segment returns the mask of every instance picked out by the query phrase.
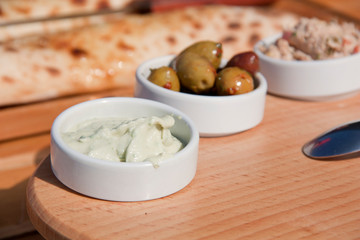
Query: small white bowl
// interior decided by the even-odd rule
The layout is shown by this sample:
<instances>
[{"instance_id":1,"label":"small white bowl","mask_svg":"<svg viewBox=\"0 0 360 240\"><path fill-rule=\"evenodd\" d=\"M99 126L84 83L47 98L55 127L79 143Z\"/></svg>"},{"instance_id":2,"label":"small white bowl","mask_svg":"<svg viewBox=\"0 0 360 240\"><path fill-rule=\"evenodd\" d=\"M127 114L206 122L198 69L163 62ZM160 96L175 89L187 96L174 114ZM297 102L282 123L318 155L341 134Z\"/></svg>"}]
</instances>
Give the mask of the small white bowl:
<instances>
[{"instance_id":1,"label":"small white bowl","mask_svg":"<svg viewBox=\"0 0 360 240\"><path fill-rule=\"evenodd\" d=\"M257 73L255 81L256 88L251 92L244 94L229 96L206 96L173 91L163 88L152 83L147 79L150 74L150 69L168 65L174 57L174 55L169 55L148 60L141 64L136 71L135 97L150 99L164 103L174 107L187 114L194 122L199 132L201 137L215 137L228 135L244 131L254 127L260 123L263 118L266 98L267 84L265 79L261 73ZM224 60L221 65L226 65Z\"/></svg>"},{"instance_id":2,"label":"small white bowl","mask_svg":"<svg viewBox=\"0 0 360 240\"><path fill-rule=\"evenodd\" d=\"M55 119L51 131L51 164L54 174L63 184L79 193L96 198L115 201L139 201L160 198L176 192L188 185L194 178L197 166L199 135L192 121L180 111L164 104L149 100L134 98L106 98L88 101L71 107L64 111ZM160 162L156 169L151 162L128 163L124 162L112 162L89 157L70 148L62 139L61 133L70 127L87 119L98 117L127 117L134 118L148 116L162 116L170 113L175 119L175 124L171 129L172 134L184 143L184 148L173 156Z\"/></svg>"},{"instance_id":3,"label":"small white bowl","mask_svg":"<svg viewBox=\"0 0 360 240\"><path fill-rule=\"evenodd\" d=\"M289 61L272 58L262 53L258 48L262 45L269 45L277 40L282 35L280 34L260 40L254 47L254 50L259 58L260 71L263 73L268 83L268 92L280 96L302 100L315 101L320 101L335 100L351 96L360 91L360 83L359 79L360 73L360 54L335 59L307 61Z\"/></svg>"}]
</instances>

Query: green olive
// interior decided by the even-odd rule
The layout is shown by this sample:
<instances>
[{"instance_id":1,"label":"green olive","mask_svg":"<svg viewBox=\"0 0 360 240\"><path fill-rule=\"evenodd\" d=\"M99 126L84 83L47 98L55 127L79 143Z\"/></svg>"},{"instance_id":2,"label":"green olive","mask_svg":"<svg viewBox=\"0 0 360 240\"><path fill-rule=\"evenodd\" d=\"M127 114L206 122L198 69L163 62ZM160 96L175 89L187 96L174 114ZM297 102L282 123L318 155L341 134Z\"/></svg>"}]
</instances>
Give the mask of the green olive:
<instances>
[{"instance_id":1,"label":"green olive","mask_svg":"<svg viewBox=\"0 0 360 240\"><path fill-rule=\"evenodd\" d=\"M177 72L181 85L190 90L194 92L199 94L206 93L214 86L216 74L216 70L209 61L205 58L195 53L191 52L187 52L180 55L176 63Z\"/></svg>"},{"instance_id":2,"label":"green olive","mask_svg":"<svg viewBox=\"0 0 360 240\"><path fill-rule=\"evenodd\" d=\"M172 68L165 66L158 68L149 70L151 71L149 78L148 76L148 78L151 82L159 86L172 90L176 91L180 91L180 82L178 77L176 73Z\"/></svg>"},{"instance_id":3,"label":"green olive","mask_svg":"<svg viewBox=\"0 0 360 240\"><path fill-rule=\"evenodd\" d=\"M221 70L216 77L215 85L216 89L218 95L234 95L246 93L252 91L254 88L254 82L252 76L246 71L237 67L228 67Z\"/></svg>"},{"instance_id":4,"label":"green olive","mask_svg":"<svg viewBox=\"0 0 360 240\"><path fill-rule=\"evenodd\" d=\"M201 41L193 44L188 47L182 51L179 55L181 55L186 52L192 52L204 57L208 59L216 70L220 66L222 55L222 44L218 42L210 41Z\"/></svg>"}]
</instances>

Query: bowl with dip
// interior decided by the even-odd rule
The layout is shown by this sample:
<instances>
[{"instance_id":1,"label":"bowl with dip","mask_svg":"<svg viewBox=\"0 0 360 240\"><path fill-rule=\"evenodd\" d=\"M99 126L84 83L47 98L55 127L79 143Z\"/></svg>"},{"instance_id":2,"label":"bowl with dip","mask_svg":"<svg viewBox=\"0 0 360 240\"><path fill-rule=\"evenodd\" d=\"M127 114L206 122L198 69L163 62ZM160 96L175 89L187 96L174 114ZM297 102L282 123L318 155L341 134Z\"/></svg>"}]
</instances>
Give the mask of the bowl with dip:
<instances>
[{"instance_id":1,"label":"bowl with dip","mask_svg":"<svg viewBox=\"0 0 360 240\"><path fill-rule=\"evenodd\" d=\"M341 25L335 22L327 22L316 19L311 19L303 18L294 27L287 30L274 36L271 36L260 41L254 46L254 51L258 54L259 60L260 70L268 81L268 92L272 94L288 98L310 101L324 101L341 99L355 95L360 91L360 81L357 79L360 74L360 33L352 24L346 23Z\"/></svg>"},{"instance_id":2,"label":"bowl with dip","mask_svg":"<svg viewBox=\"0 0 360 240\"><path fill-rule=\"evenodd\" d=\"M267 87L267 83L263 75L259 72L254 73L254 90L243 94L223 96L201 95L184 92L173 91L157 85L149 81L149 76L152 69L159 68L163 66L170 66L176 55L167 55L150 59L144 62L137 68L136 72L135 97L153 100L167 104L178 109L186 114L194 121L195 125L199 131L201 137L217 137L230 135L248 130L258 125L263 119L265 104ZM225 66L227 61L222 58L221 66Z\"/></svg>"},{"instance_id":3,"label":"bowl with dip","mask_svg":"<svg viewBox=\"0 0 360 240\"><path fill-rule=\"evenodd\" d=\"M155 199L167 196L180 190L189 184L195 176L197 165L199 137L198 131L190 118L180 111L167 105L154 101L138 98L114 97L87 101L68 108L55 119L51 131L51 167L56 177L66 186L79 193L95 198L113 201L141 201Z\"/></svg>"}]
</instances>

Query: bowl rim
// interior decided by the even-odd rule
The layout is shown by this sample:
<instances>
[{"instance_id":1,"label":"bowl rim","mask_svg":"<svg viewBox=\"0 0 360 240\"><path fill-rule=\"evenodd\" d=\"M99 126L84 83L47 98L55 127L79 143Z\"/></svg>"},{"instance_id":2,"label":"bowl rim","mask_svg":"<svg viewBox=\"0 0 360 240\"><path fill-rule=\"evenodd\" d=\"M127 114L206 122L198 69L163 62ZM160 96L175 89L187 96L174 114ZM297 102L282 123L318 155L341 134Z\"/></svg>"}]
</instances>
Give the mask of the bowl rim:
<instances>
[{"instance_id":1,"label":"bowl rim","mask_svg":"<svg viewBox=\"0 0 360 240\"><path fill-rule=\"evenodd\" d=\"M209 101L217 101L234 100L234 98L243 99L251 97L258 94L260 92L266 92L267 88L267 83L264 77L261 72L256 72L254 79L257 83L257 85L255 89L249 92L243 94L222 96L199 95L197 94L182 92L173 91L162 87L150 82L142 73L148 69L148 65L155 61L168 61L170 64L170 60L177 55L165 55L149 59L140 64L136 70L136 79L148 88L153 90L162 95L166 95L167 96L172 95L175 97L185 97L189 99L194 101L198 100ZM227 60L221 59L225 61Z\"/></svg>"},{"instance_id":2,"label":"bowl rim","mask_svg":"<svg viewBox=\"0 0 360 240\"><path fill-rule=\"evenodd\" d=\"M268 62L272 62L275 64L281 64L287 66L314 66L322 64L338 64L344 62L356 60L360 60L360 53L358 53L342 57L337 58L325 59L317 60L305 61L287 60L270 57L264 54L259 48L262 45L268 45L273 43L282 36L282 33L277 33L277 34L270 36L267 37L258 41L254 46L254 51L258 56L260 58Z\"/></svg>"},{"instance_id":3,"label":"bowl rim","mask_svg":"<svg viewBox=\"0 0 360 240\"><path fill-rule=\"evenodd\" d=\"M199 139L199 133L191 119L184 113L168 105L151 100L131 97L106 97L97 99L85 101L74 105L66 109L57 116L54 121L50 132L52 144L57 144L58 148L72 159L88 165L118 168L138 168L149 167L153 168L153 163L147 161L139 162L122 162L108 161L91 157L75 150L68 146L63 140L61 136L61 129L62 123L66 117L72 114L72 112L81 110L84 107L100 104L115 103L122 104L126 104L126 102L136 102L139 104L144 104L168 111L170 115L174 115L186 123L189 128L191 135L189 140L185 146L171 157L162 160L160 164L165 164L173 161L180 157L195 148Z\"/></svg>"}]
</instances>

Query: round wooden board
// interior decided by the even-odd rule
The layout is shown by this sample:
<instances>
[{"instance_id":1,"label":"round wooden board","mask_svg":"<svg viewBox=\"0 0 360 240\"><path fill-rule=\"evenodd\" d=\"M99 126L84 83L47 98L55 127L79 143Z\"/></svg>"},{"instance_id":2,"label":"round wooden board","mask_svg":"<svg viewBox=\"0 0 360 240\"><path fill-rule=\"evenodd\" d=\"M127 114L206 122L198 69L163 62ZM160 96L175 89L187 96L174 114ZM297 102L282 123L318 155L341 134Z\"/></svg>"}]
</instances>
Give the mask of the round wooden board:
<instances>
[{"instance_id":1,"label":"round wooden board","mask_svg":"<svg viewBox=\"0 0 360 240\"><path fill-rule=\"evenodd\" d=\"M47 239L212 239L360 239L360 156L353 158L334 161L320 161L307 158L301 152L302 145L311 138L341 123L360 119L360 95L342 100L327 102L313 102L297 101L268 95L263 123L252 129L235 135L217 138L200 138L198 170L193 181L184 189L170 196L155 200L140 202L111 202L86 197L71 190L58 181L52 172L49 157L44 160L30 179L27 190L27 206L30 217L36 229Z\"/></svg>"}]
</instances>

